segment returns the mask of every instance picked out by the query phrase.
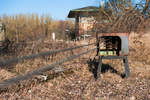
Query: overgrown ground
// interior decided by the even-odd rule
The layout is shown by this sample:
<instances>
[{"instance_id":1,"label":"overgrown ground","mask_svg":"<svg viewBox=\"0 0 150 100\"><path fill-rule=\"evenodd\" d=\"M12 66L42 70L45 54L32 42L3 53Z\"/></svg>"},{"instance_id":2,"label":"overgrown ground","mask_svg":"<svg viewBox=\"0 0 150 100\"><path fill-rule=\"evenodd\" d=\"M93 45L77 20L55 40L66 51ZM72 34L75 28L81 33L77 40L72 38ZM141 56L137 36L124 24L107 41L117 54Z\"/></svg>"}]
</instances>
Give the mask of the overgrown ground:
<instances>
[{"instance_id":1,"label":"overgrown ground","mask_svg":"<svg viewBox=\"0 0 150 100\"><path fill-rule=\"evenodd\" d=\"M130 51L129 62L131 74L129 78L125 79L121 77L124 72L123 64L121 60L103 60L103 65L102 72L103 72L100 78L96 80L93 73L94 71L94 66L97 66L97 61L93 60L96 54L93 52L90 53L72 61L59 66L54 70L43 74L48 76L48 79L45 81L37 76L30 80L22 82L19 86L15 85L7 90L2 90L0 96L1 100L143 100L149 100L150 98L150 58L149 56L150 52L150 48L148 47L149 35L147 36L139 37L134 35L130 37ZM53 57L44 57L29 61L25 61L24 63L20 63L15 65L9 66L9 68L1 68L0 73L0 79L3 80L29 71L40 67L44 65L50 64L58 60L70 55L79 53L93 47L87 48L74 50L73 52L68 52L56 55ZM69 43L59 42L55 43L51 43L50 41L44 42L46 41L36 41L34 44L28 45L17 55L24 55L32 53L36 53L53 49L65 48L66 47L85 44L86 43L82 41L74 43L73 42ZM59 68L63 68L64 72L58 72ZM134 37L138 37L137 39Z\"/></svg>"}]
</instances>

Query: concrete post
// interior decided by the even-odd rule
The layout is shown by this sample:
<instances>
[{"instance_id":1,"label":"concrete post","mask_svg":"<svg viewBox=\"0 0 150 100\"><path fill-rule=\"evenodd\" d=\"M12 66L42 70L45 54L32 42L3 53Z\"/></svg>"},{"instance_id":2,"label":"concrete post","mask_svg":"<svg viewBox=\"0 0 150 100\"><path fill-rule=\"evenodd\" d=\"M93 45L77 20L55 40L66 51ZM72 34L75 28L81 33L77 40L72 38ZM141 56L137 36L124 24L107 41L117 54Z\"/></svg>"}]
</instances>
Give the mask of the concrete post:
<instances>
[{"instance_id":1,"label":"concrete post","mask_svg":"<svg viewBox=\"0 0 150 100\"><path fill-rule=\"evenodd\" d=\"M52 40L55 41L55 33L53 31L52 36Z\"/></svg>"}]
</instances>

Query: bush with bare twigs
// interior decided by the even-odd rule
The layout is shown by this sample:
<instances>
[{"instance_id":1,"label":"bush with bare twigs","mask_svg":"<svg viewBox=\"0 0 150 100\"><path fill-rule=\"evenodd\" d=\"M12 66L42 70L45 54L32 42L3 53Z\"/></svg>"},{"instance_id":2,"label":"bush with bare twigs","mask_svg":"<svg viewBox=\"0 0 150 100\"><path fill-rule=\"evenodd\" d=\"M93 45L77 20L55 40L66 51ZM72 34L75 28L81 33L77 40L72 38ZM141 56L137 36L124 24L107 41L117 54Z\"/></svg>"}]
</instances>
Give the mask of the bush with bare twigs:
<instances>
[{"instance_id":1,"label":"bush with bare twigs","mask_svg":"<svg viewBox=\"0 0 150 100\"><path fill-rule=\"evenodd\" d=\"M148 25L150 21L150 14L149 16L150 10L150 1L148 0L146 0L144 6L141 1L139 4L133 5L133 1L132 3L131 0L108 0L105 4L100 6L99 12L95 18L99 22L95 23L95 29L99 32L107 33L110 32L127 32L129 33L134 31L135 32L143 32L146 28L150 27Z\"/></svg>"}]
</instances>

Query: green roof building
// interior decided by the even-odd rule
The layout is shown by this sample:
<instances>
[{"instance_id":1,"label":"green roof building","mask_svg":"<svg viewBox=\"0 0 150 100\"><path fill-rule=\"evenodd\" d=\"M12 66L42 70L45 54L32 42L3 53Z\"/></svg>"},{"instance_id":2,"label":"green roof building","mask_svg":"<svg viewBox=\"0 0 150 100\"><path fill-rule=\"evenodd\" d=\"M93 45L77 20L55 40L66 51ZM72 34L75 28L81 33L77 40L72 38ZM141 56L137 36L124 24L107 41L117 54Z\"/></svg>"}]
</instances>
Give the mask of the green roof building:
<instances>
[{"instance_id":1,"label":"green roof building","mask_svg":"<svg viewBox=\"0 0 150 100\"><path fill-rule=\"evenodd\" d=\"M68 18L75 18L75 34L76 36L80 36L81 34L85 34L93 28L94 23L95 19L94 21L94 15L95 17L98 13L99 12L99 8L94 6L89 6L87 7L76 9L71 10L68 15Z\"/></svg>"}]
</instances>

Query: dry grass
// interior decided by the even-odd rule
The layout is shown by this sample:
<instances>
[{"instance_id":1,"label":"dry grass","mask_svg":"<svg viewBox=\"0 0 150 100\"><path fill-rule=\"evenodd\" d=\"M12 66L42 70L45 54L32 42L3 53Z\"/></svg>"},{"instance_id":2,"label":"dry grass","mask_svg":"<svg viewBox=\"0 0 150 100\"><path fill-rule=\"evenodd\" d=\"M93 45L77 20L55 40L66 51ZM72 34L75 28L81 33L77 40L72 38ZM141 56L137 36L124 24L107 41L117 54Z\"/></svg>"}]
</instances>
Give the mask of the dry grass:
<instances>
[{"instance_id":1,"label":"dry grass","mask_svg":"<svg viewBox=\"0 0 150 100\"><path fill-rule=\"evenodd\" d=\"M140 45L142 49L139 49L139 45L136 45L137 41L136 43L131 40L131 47L129 59L129 62L131 73L130 77L126 79L121 78L121 74L125 72L124 71L123 64L121 60L104 60L105 67L103 68L103 72L101 76L102 77L97 80L95 80L94 76L91 69L89 68L90 64L88 63L89 59L93 59L95 56L95 52L90 53L70 62L64 63L66 64L60 65L64 68L65 72L55 73L55 70L44 73L49 78L45 81L35 78L32 79L27 81L22 82L19 86L13 87L6 91L2 91L0 95L0 98L7 100L21 99L26 100L82 100L133 100L150 99L150 90L149 92L150 84L150 74L149 76L150 68L150 63L146 63L145 61L140 59L144 59L149 55L146 55L150 53L149 48L145 47L145 45ZM38 68L46 64L50 64L58 59L71 55L71 53L67 52L69 53L57 55L53 59L46 60L49 58L39 58L32 61L27 61L21 64L14 65L14 70L20 74L24 73L26 71L33 69ZM14 73L8 70L2 71L5 69L1 69L1 72L8 74L7 76L12 77ZM50 46L43 45L43 43L41 47L47 47L45 48L41 48L38 52L46 50L50 50L49 49ZM74 53L76 54L86 49L75 50ZM83 43L79 42L75 44L78 45ZM68 44L68 46L72 45L76 45L74 44ZM64 44L59 48L63 48ZM143 54L143 48L145 52ZM27 53L31 53L29 51L29 49ZM23 71L20 70L23 68ZM35 51L33 52L36 52L36 48Z\"/></svg>"}]
</instances>

